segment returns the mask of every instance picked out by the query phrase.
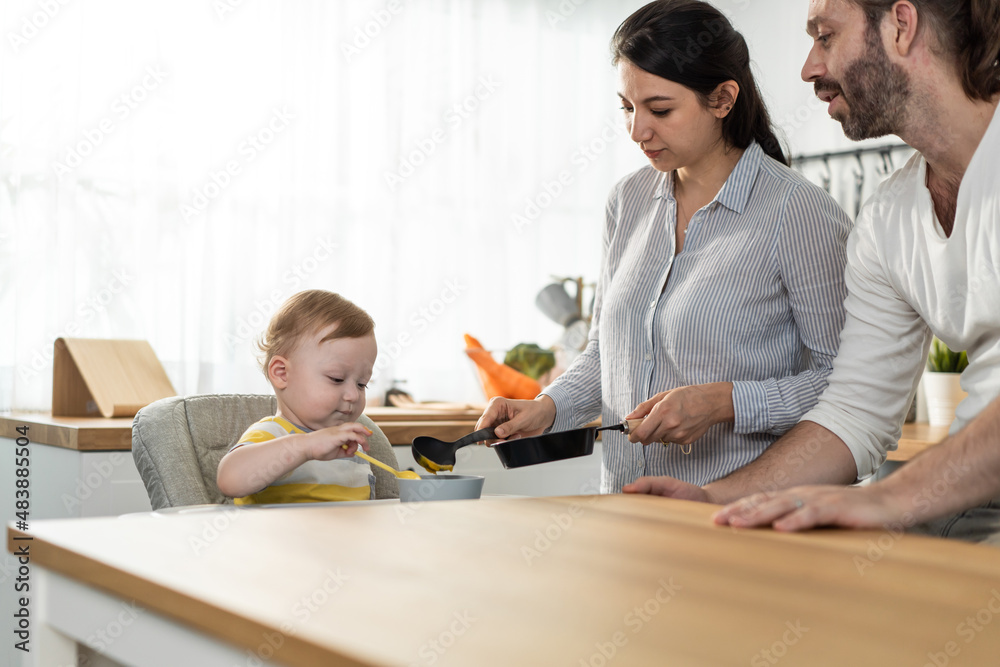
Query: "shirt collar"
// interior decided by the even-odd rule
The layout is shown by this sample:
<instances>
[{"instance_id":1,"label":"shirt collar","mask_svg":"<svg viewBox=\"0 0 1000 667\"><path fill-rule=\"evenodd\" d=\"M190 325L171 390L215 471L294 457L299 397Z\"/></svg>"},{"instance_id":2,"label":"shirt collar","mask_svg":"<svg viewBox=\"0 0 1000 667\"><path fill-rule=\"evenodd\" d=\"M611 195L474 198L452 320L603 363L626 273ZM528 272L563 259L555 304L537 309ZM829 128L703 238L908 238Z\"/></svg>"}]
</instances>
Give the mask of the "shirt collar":
<instances>
[{"instance_id":1,"label":"shirt collar","mask_svg":"<svg viewBox=\"0 0 1000 667\"><path fill-rule=\"evenodd\" d=\"M752 142L744 152L733 171L713 201L725 206L738 214L742 212L750 196L751 189L764 157L763 150L757 142ZM654 198L672 198L674 185L672 176L672 172L662 174L654 194Z\"/></svg>"}]
</instances>

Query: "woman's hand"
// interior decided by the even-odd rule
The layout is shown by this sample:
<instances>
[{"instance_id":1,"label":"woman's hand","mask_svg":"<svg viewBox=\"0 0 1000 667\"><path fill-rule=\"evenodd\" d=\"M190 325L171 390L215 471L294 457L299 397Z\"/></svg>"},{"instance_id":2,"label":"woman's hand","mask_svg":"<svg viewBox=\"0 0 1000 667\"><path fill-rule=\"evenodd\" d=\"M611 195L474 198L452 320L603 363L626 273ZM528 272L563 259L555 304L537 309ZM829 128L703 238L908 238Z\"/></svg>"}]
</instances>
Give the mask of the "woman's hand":
<instances>
[{"instance_id":1,"label":"woman's hand","mask_svg":"<svg viewBox=\"0 0 1000 667\"><path fill-rule=\"evenodd\" d=\"M644 422L629 435L630 442L640 442L645 445L660 442L688 445L702 437L712 425L735 420L732 397L733 385L729 382L720 382L682 387L660 393L640 404L626 419L644 418Z\"/></svg>"},{"instance_id":2,"label":"woman's hand","mask_svg":"<svg viewBox=\"0 0 1000 667\"><path fill-rule=\"evenodd\" d=\"M532 400L516 400L496 397L491 400L487 408L476 424L476 430L489 427L495 427L495 433L498 439L510 439L516 437L527 437L540 434L554 423L556 412L555 404L550 397L542 395Z\"/></svg>"}]
</instances>

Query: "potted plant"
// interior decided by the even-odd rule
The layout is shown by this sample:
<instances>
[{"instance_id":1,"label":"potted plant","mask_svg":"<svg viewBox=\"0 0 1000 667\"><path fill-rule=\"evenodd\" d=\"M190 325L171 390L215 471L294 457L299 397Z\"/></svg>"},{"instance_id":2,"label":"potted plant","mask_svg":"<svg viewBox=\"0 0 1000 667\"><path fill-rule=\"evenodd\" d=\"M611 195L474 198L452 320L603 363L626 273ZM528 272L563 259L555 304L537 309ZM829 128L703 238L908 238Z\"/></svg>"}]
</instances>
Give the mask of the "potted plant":
<instances>
[{"instance_id":1,"label":"potted plant","mask_svg":"<svg viewBox=\"0 0 1000 667\"><path fill-rule=\"evenodd\" d=\"M936 426L949 426L955 418L955 408L968 394L961 388L959 380L961 373L969 365L966 351L954 352L943 342L935 337L932 341L924 377L924 386L927 403L929 424Z\"/></svg>"}]
</instances>

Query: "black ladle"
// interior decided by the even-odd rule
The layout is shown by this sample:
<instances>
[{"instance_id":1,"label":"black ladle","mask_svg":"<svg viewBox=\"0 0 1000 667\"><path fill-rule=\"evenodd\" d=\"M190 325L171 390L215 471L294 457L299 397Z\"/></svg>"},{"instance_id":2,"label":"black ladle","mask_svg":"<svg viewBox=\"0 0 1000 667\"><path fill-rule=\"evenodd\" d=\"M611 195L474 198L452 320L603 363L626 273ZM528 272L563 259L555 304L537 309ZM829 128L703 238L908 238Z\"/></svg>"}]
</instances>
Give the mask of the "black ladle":
<instances>
[{"instance_id":1,"label":"black ladle","mask_svg":"<svg viewBox=\"0 0 1000 667\"><path fill-rule=\"evenodd\" d=\"M412 441L411 452L415 461L425 469L435 474L439 471L451 471L456 463L456 451L465 446L495 437L494 428L485 428L473 432L453 442L448 442L428 436L418 436Z\"/></svg>"}]
</instances>

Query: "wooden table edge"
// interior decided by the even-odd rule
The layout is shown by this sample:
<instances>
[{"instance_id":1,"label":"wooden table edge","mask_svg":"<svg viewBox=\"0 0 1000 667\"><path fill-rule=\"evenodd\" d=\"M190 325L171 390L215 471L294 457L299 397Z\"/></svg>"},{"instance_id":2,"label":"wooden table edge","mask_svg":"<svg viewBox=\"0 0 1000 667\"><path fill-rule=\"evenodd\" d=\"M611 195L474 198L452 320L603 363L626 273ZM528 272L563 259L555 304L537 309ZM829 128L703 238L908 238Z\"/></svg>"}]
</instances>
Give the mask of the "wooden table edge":
<instances>
[{"instance_id":1,"label":"wooden table edge","mask_svg":"<svg viewBox=\"0 0 1000 667\"><path fill-rule=\"evenodd\" d=\"M42 559L34 553L29 558L45 569L101 592L123 600L131 600L142 608L150 610L195 632L222 641L239 650L252 650L260 644L260 637L280 630L242 615L188 595L48 541L43 538L37 538L8 525L7 532L8 551L13 553L17 545L26 544L32 545L43 544ZM320 664L365 667L375 667L378 663L345 653L339 649L316 644L292 633L281 633L284 640L281 650L281 663L300 665ZM71 559L75 567L69 568L65 562ZM28 537L31 541L15 539L19 537ZM142 596L141 605L137 597Z\"/></svg>"}]
</instances>

